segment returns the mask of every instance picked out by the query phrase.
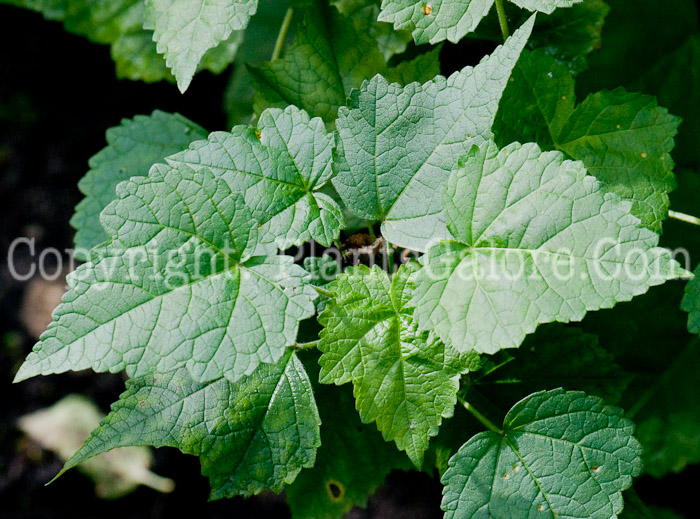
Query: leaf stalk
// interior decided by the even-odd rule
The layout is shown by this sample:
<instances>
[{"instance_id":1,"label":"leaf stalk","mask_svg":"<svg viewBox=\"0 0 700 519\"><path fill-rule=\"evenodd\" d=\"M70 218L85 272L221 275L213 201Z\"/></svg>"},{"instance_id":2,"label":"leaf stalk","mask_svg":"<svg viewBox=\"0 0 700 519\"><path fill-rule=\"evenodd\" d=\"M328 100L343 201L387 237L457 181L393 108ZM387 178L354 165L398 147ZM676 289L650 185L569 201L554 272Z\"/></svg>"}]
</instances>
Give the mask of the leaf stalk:
<instances>
[{"instance_id":1,"label":"leaf stalk","mask_svg":"<svg viewBox=\"0 0 700 519\"><path fill-rule=\"evenodd\" d=\"M694 225L700 226L700 218L690 215L683 213L670 210L669 209L668 214L669 217L687 223Z\"/></svg>"},{"instance_id":2,"label":"leaf stalk","mask_svg":"<svg viewBox=\"0 0 700 519\"><path fill-rule=\"evenodd\" d=\"M507 20L504 7L504 0L495 0L496 7L500 26L501 31L504 41L510 36Z\"/></svg>"},{"instance_id":3,"label":"leaf stalk","mask_svg":"<svg viewBox=\"0 0 700 519\"><path fill-rule=\"evenodd\" d=\"M279 31L277 39L272 54L271 61L277 60L280 56L290 28L294 12L293 7L289 7L287 10Z\"/></svg>"},{"instance_id":4,"label":"leaf stalk","mask_svg":"<svg viewBox=\"0 0 700 519\"><path fill-rule=\"evenodd\" d=\"M501 436L505 436L503 430L497 426L484 415L476 409L473 405L468 402L460 395L457 396L459 402L464 406L466 410L470 413L481 423L488 429L497 434Z\"/></svg>"}]
</instances>

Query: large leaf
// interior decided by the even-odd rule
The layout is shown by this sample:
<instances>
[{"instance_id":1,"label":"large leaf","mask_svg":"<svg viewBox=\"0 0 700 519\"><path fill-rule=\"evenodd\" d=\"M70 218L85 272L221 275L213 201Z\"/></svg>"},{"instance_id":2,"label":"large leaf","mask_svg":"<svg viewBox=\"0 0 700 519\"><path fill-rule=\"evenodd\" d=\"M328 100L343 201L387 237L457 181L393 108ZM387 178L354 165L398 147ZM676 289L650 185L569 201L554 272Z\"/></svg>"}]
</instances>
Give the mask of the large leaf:
<instances>
[{"instance_id":1,"label":"large leaf","mask_svg":"<svg viewBox=\"0 0 700 519\"><path fill-rule=\"evenodd\" d=\"M545 149L558 149L572 158L583 161L589 173L601 180L616 194L633 202L633 214L652 230L660 232L662 222L667 217L669 205L668 193L674 188L673 163L670 156L680 119L671 115L650 96L630 93L620 89L590 95L579 105L575 106L574 82L567 67L559 63L543 51L523 53L504 95L494 128L499 143L535 141Z\"/></svg>"},{"instance_id":2,"label":"large leaf","mask_svg":"<svg viewBox=\"0 0 700 519\"><path fill-rule=\"evenodd\" d=\"M79 259L88 260L88 250L109 238L99 222L99 214L116 196L115 190L118 183L134 176L146 176L152 165L163 160L168 156L184 149L193 141L206 138L207 134L205 130L178 114L170 114L156 110L149 116L136 116L133 120L123 119L120 126L107 130L106 137L108 145L90 159L90 170L81 180L78 185L85 197L77 206L70 223L77 231L74 239Z\"/></svg>"},{"instance_id":3,"label":"large leaf","mask_svg":"<svg viewBox=\"0 0 700 519\"><path fill-rule=\"evenodd\" d=\"M143 27L154 31L153 39L157 44L157 51L165 57L166 63L176 78L179 89L184 92L189 85L200 61L207 51L229 39L234 31L244 29L247 25L250 18L256 11L258 0L146 0L146 19Z\"/></svg>"},{"instance_id":4,"label":"large leaf","mask_svg":"<svg viewBox=\"0 0 700 519\"><path fill-rule=\"evenodd\" d=\"M410 470L411 465L407 458L389 443L385 442L373 426L363 425L353 407L352 395L345 388L326 387L320 388L317 400L322 421L321 442L313 468L303 470L292 484L286 488L287 499L294 519L340 519L354 507L365 507L368 498L383 481L392 469Z\"/></svg>"},{"instance_id":5,"label":"large leaf","mask_svg":"<svg viewBox=\"0 0 700 519\"><path fill-rule=\"evenodd\" d=\"M338 122L338 157L334 164L338 172L332 183L348 208L361 218L382 221L382 235L393 243L416 250L425 250L430 240L448 236L442 214L441 187L462 156L475 144L481 144L492 137L491 128L502 92L535 21L531 19L504 44L474 68L468 67L446 79L440 76L424 84L413 83L404 87L377 76L353 93L350 108L340 108Z\"/></svg>"},{"instance_id":6,"label":"large leaf","mask_svg":"<svg viewBox=\"0 0 700 519\"><path fill-rule=\"evenodd\" d=\"M452 417L459 387L459 374L478 366L478 357L472 354L461 358L432 334L418 331L407 303L413 292L408 280L413 268L402 266L391 280L385 272L375 265L372 269L362 266L351 268L337 278L333 285L334 297L318 321L324 326L319 347L323 354L319 362L321 366L320 382L340 384L354 382L356 404L363 422L375 421L387 441L394 440L399 449L406 452L415 465L420 466L431 436L436 436L443 418Z\"/></svg>"},{"instance_id":7,"label":"large leaf","mask_svg":"<svg viewBox=\"0 0 700 519\"><path fill-rule=\"evenodd\" d=\"M250 69L256 90L255 107L258 113L269 107L283 108L290 104L298 106L330 123L336 118L338 108L344 105L353 88L359 88L363 80L368 79L379 73L386 74L390 70L376 42L366 33L358 30L350 17L342 15L333 7L329 7L323 2L318 0L308 9L292 45L286 49L283 58ZM430 79L439 73L439 62L436 54L430 53L431 59L426 67L415 70L421 72L409 80L418 81Z\"/></svg>"},{"instance_id":8,"label":"large leaf","mask_svg":"<svg viewBox=\"0 0 700 519\"><path fill-rule=\"evenodd\" d=\"M333 175L331 164L333 145L332 135L328 134L321 119L311 119L304 111L292 106L285 110L269 109L261 114L258 123L258 130L242 126L235 127L231 132L213 132L207 141L196 142L188 150L168 158L168 164L185 165L196 170L209 169L229 184L232 191L245 193L246 200L260 226L260 242L264 244L273 243L283 250L311 239L329 247L339 234L344 221L340 207L332 198L319 190Z\"/></svg>"},{"instance_id":9,"label":"large leaf","mask_svg":"<svg viewBox=\"0 0 700 519\"><path fill-rule=\"evenodd\" d=\"M241 197L233 193L226 182L209 171L155 165L148 177L135 177L117 187L117 199L104 210L100 219L111 240L93 250L91 261L82 265L68 277L69 289L48 328L17 374L17 381L36 375L92 368L97 371L126 371L131 378L153 372L167 372L186 366L195 380L205 382L224 376L233 381L254 372L260 363L277 363L287 346L295 342L299 321L314 314L313 289L306 283L310 276L288 256L252 257L257 229Z\"/></svg>"},{"instance_id":10,"label":"large leaf","mask_svg":"<svg viewBox=\"0 0 700 519\"><path fill-rule=\"evenodd\" d=\"M633 436L634 424L623 417L621 409L605 405L598 397L587 397L583 392L568 392L558 389L553 391L536 393L517 403L505 417L501 434L492 431L480 433L467 442L452 458L442 480L445 485L442 505L446 519L465 517L504 519L528 519L534 517L564 517L572 519L615 519L623 507L622 491L630 486L633 478L641 472L641 446Z\"/></svg>"},{"instance_id":11,"label":"large leaf","mask_svg":"<svg viewBox=\"0 0 700 519\"><path fill-rule=\"evenodd\" d=\"M642 227L638 219L630 214L630 203L605 190L603 185L587 174L582 163L565 160L560 152L543 152L534 144L513 144L499 151L494 143L472 151L464 163L451 174L444 198L447 223L453 239L433 246L424 257L424 268L418 272L414 297L415 315L422 329L433 329L443 339L462 351L474 350L487 353L519 346L527 334L533 332L539 323L580 321L587 311L607 308L647 291L649 287L687 274L672 258L668 250L657 247L658 235Z\"/></svg>"},{"instance_id":12,"label":"large leaf","mask_svg":"<svg viewBox=\"0 0 700 519\"><path fill-rule=\"evenodd\" d=\"M402 29L411 31L416 43L437 43L446 39L452 42L457 42L468 33L474 31L481 21L487 14L493 5L494 0L438 0L428 3L422 0L383 0L379 17L380 21L393 23L396 30ZM531 11L550 13L557 7L568 7L583 0L510 0L515 4Z\"/></svg>"},{"instance_id":13,"label":"large leaf","mask_svg":"<svg viewBox=\"0 0 700 519\"><path fill-rule=\"evenodd\" d=\"M196 382L184 368L165 374L146 375L127 382L127 390L113 406L112 410L81 448L64 466L65 471L94 456L118 447L150 445L176 447L186 454L199 455L203 474L210 479L212 500L239 494L246 496L258 493L267 488L280 493L285 484L291 483L302 468L313 466L320 443L320 420L310 380L301 362L290 351L276 365L261 365L252 375L232 384L224 377L204 383Z\"/></svg>"}]
</instances>

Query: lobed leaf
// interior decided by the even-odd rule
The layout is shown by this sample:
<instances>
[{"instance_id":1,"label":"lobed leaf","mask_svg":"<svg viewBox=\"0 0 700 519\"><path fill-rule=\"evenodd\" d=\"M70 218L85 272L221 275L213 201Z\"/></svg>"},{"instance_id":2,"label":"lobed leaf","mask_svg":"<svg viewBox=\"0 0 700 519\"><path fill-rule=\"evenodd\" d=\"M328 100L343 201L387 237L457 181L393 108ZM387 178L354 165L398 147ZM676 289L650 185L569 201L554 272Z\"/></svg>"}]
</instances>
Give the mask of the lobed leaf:
<instances>
[{"instance_id":1,"label":"lobed leaf","mask_svg":"<svg viewBox=\"0 0 700 519\"><path fill-rule=\"evenodd\" d=\"M93 250L91 259L68 277L69 289L48 328L17 374L17 381L37 375L92 368L96 371L125 371L132 377L187 367L194 380L206 382L225 376L233 382L254 372L260 363L277 363L286 347L295 343L299 321L313 315L315 295L307 273L287 256L251 257L257 245L255 226L241 196L234 193L226 182L209 171L155 165L148 177L135 177L117 187L117 199L104 210L100 219L111 240Z\"/></svg>"},{"instance_id":2,"label":"lobed leaf","mask_svg":"<svg viewBox=\"0 0 700 519\"><path fill-rule=\"evenodd\" d=\"M630 214L630 203L605 190L594 178L587 176L582 163L565 160L560 152L543 152L534 144L513 144L499 151L494 143L472 150L464 163L451 174L444 196L445 214L453 241L445 241L430 248L423 259L424 268L416 274L416 291L412 302L420 328L434 330L442 340L451 342L458 350L494 353L500 349L517 347L540 323L580 321L587 311L607 308L647 291L650 287L687 274L672 258L668 250L657 247L658 235L642 227L638 219Z\"/></svg>"},{"instance_id":3,"label":"lobed leaf","mask_svg":"<svg viewBox=\"0 0 700 519\"><path fill-rule=\"evenodd\" d=\"M478 366L478 355L460 356L430 333L418 331L407 303L413 290L407 281L414 267L402 266L391 280L376 264L372 269L362 266L348 268L347 273L339 275L333 285L334 299L330 300L326 310L318 319L324 328L320 335L321 366L320 381L327 384L353 382L357 408L364 423L374 421L387 441L395 441L398 448L405 451L415 465L420 466L431 436L436 435L443 418L452 416L456 402L460 374Z\"/></svg>"},{"instance_id":4,"label":"lobed leaf","mask_svg":"<svg viewBox=\"0 0 700 519\"><path fill-rule=\"evenodd\" d=\"M615 519L622 510L623 501L621 492L631 486L632 479L641 472L641 446L633 436L634 424L623 417L622 409L604 405L598 397L589 397L581 392L566 392L560 388L552 391L536 393L517 403L504 418L502 434L483 432L470 439L451 459L442 480L445 485L442 504L446 519L461 517L489 517L497 519L523 519L542 516L582 519Z\"/></svg>"},{"instance_id":5,"label":"lobed leaf","mask_svg":"<svg viewBox=\"0 0 700 519\"><path fill-rule=\"evenodd\" d=\"M338 131L334 186L347 207L360 218L382 221L382 235L392 243L423 252L431 240L448 237L442 213L441 190L449 173L473 145L483 143L492 137L491 129L500 98L512 69L531 31L535 19L531 19L506 42L475 67L467 67L446 79L440 76L424 84L413 83L403 87L377 75L353 93L349 108L341 108L337 122Z\"/></svg>"},{"instance_id":6,"label":"lobed leaf","mask_svg":"<svg viewBox=\"0 0 700 519\"><path fill-rule=\"evenodd\" d=\"M333 138L326 131L320 118L311 118L303 111L291 106L284 110L270 109L260 115L257 131L246 126L237 126L230 132L213 132L207 141L196 142L187 150L166 159L173 166L184 165L195 170L208 169L227 182L233 192L244 193L245 199L260 227L259 232L261 244L273 244L282 250L312 239L324 246L330 246L338 236L344 220L340 206L320 189L333 177L332 162Z\"/></svg>"}]
</instances>

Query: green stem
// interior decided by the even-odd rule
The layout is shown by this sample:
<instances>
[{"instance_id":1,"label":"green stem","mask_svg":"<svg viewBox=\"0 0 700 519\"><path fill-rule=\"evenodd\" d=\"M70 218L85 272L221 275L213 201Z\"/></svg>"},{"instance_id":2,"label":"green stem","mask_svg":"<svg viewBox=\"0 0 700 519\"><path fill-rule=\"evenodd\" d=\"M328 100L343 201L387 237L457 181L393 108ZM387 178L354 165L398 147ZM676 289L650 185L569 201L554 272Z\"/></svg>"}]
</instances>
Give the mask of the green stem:
<instances>
[{"instance_id":1,"label":"green stem","mask_svg":"<svg viewBox=\"0 0 700 519\"><path fill-rule=\"evenodd\" d=\"M459 402L464 406L466 410L472 414L477 420L490 430L500 435L500 436L504 436L503 430L498 427L475 408L460 395L457 396Z\"/></svg>"},{"instance_id":2,"label":"green stem","mask_svg":"<svg viewBox=\"0 0 700 519\"><path fill-rule=\"evenodd\" d=\"M317 286L313 286L313 287L319 294L324 296L333 298L335 295L333 292L329 291Z\"/></svg>"},{"instance_id":3,"label":"green stem","mask_svg":"<svg viewBox=\"0 0 700 519\"><path fill-rule=\"evenodd\" d=\"M376 240L376 237L373 229L373 225L370 223L368 226L368 233L373 244Z\"/></svg>"},{"instance_id":4,"label":"green stem","mask_svg":"<svg viewBox=\"0 0 700 519\"><path fill-rule=\"evenodd\" d=\"M394 273L395 260L394 249L393 245L385 238L386 250L387 264L387 268L390 275Z\"/></svg>"},{"instance_id":5,"label":"green stem","mask_svg":"<svg viewBox=\"0 0 700 519\"><path fill-rule=\"evenodd\" d=\"M669 210L668 213L669 217L684 222L695 225L700 226L700 218L675 211Z\"/></svg>"},{"instance_id":6,"label":"green stem","mask_svg":"<svg viewBox=\"0 0 700 519\"><path fill-rule=\"evenodd\" d=\"M289 29L290 28L294 12L294 8L289 7L286 12L285 16L281 25L280 29L271 58L271 61L275 61L280 57L282 49L286 40Z\"/></svg>"},{"instance_id":7,"label":"green stem","mask_svg":"<svg viewBox=\"0 0 700 519\"><path fill-rule=\"evenodd\" d=\"M339 251L342 251L343 249L343 248L342 244L338 238L337 238L333 240L333 242L334 244Z\"/></svg>"},{"instance_id":8,"label":"green stem","mask_svg":"<svg viewBox=\"0 0 700 519\"><path fill-rule=\"evenodd\" d=\"M317 348L320 342L319 340L315 340L317 341L313 341L304 343L296 343L293 347L294 349L299 351L304 350L313 349Z\"/></svg>"},{"instance_id":9,"label":"green stem","mask_svg":"<svg viewBox=\"0 0 700 519\"><path fill-rule=\"evenodd\" d=\"M500 26L504 41L509 37L509 30L506 17L503 0L495 0L496 7Z\"/></svg>"}]
</instances>

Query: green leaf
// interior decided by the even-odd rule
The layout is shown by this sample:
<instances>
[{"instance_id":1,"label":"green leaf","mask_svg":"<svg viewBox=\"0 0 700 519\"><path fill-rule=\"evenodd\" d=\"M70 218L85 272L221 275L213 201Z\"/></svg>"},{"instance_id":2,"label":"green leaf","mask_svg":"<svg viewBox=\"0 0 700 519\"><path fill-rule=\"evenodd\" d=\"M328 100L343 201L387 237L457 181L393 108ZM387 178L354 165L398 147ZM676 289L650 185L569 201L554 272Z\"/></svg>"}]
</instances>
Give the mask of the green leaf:
<instances>
[{"instance_id":1,"label":"green leaf","mask_svg":"<svg viewBox=\"0 0 700 519\"><path fill-rule=\"evenodd\" d=\"M364 423L375 422L387 441L395 441L398 448L405 451L415 465L420 466L431 436L436 436L443 418L453 416L460 374L478 365L478 355L468 355L461 358L429 332L419 333L412 317L412 309L406 306L413 290L407 279L415 267L402 266L392 279L376 265L372 269L362 266L348 268L347 273L339 275L333 286L335 296L319 319L324 328L320 335L319 349L323 354L319 362L321 366L320 381L325 384L354 382L356 404Z\"/></svg>"},{"instance_id":2,"label":"green leaf","mask_svg":"<svg viewBox=\"0 0 700 519\"><path fill-rule=\"evenodd\" d=\"M286 347L295 343L299 321L314 314L314 289L308 285L309 275L288 256L250 257L256 246L256 228L241 196L234 193L226 182L209 171L155 165L147 177L135 177L117 187L117 199L103 211L100 221L112 240L92 250L91 261L82 265L68 277L69 289L48 328L17 374L17 381L36 375L91 368L99 372L124 370L132 377L186 367L196 381L207 382L224 376L233 381L254 372L260 363L277 363Z\"/></svg>"},{"instance_id":3,"label":"green leaf","mask_svg":"<svg viewBox=\"0 0 700 519\"><path fill-rule=\"evenodd\" d=\"M657 247L658 235L640 226L639 220L629 213L631 204L608 192L593 178L587 175L582 163L565 160L560 152L543 152L534 144L513 144L499 151L494 143L472 150L465 162L450 175L444 199L447 224L454 241L445 241L430 248L423 259L424 268L416 274L415 314L421 329L433 329L445 341L450 341L458 350L494 353L500 349L518 347L526 335L533 332L538 324L555 321L564 322L581 320L587 311L607 308L647 291L650 287L687 274L672 258L668 250Z\"/></svg>"},{"instance_id":4,"label":"green leaf","mask_svg":"<svg viewBox=\"0 0 700 519\"><path fill-rule=\"evenodd\" d=\"M630 381L631 376L618 366L613 355L599 345L597 336L582 332L578 329L555 324L541 327L526 339L514 357L509 356L504 359L493 359L496 363L492 368L486 367L484 376L474 376L472 383L479 386L479 390L489 390L488 394L510 404L534 392L559 387L569 390L581 390L588 394L601 397L608 403L614 404L619 401L622 393Z\"/></svg>"},{"instance_id":5,"label":"green leaf","mask_svg":"<svg viewBox=\"0 0 700 519\"><path fill-rule=\"evenodd\" d=\"M383 56L387 60L396 54L403 53L412 39L410 32L406 31L397 31L388 23L377 22L381 0L332 0L331 3L336 6L341 13L351 19L358 33L367 33L376 41Z\"/></svg>"},{"instance_id":6,"label":"green leaf","mask_svg":"<svg viewBox=\"0 0 700 519\"><path fill-rule=\"evenodd\" d=\"M232 191L244 193L246 201L260 225L260 244L274 244L283 250L312 239L324 246L331 246L344 224L341 208L332 198L319 190L332 178L332 162L333 137L326 132L323 122L320 118L312 119L303 111L291 106L284 110L270 109L260 115L257 132L250 127L237 126L230 132L213 132L207 141L196 142L186 151L167 158L170 165L185 165L196 170L209 169L228 183Z\"/></svg>"},{"instance_id":7,"label":"green leaf","mask_svg":"<svg viewBox=\"0 0 700 519\"><path fill-rule=\"evenodd\" d=\"M188 0L146 0L146 19L143 28L153 30L158 53L163 54L167 64L176 78L179 89L184 92L189 85L200 61L208 50L213 48L230 37L234 31L244 29L257 8L257 0L199 0L195 2Z\"/></svg>"},{"instance_id":8,"label":"green leaf","mask_svg":"<svg viewBox=\"0 0 700 519\"><path fill-rule=\"evenodd\" d=\"M695 340L673 357L671 362L664 371L652 377L640 377L627 391L626 399L629 403L628 417L634 420L637 425L637 436L644 448L643 458L645 471L655 477L661 477L671 472L680 472L689 464L700 462L700 406L697 400L697 374L700 369L700 344Z\"/></svg>"},{"instance_id":9,"label":"green leaf","mask_svg":"<svg viewBox=\"0 0 700 519\"><path fill-rule=\"evenodd\" d=\"M681 305L681 309L686 312L688 312L688 329L691 334L700 334L700 265L694 270L694 277L687 283L684 296Z\"/></svg>"},{"instance_id":10,"label":"green leaf","mask_svg":"<svg viewBox=\"0 0 700 519\"><path fill-rule=\"evenodd\" d=\"M365 507L368 498L383 481L392 469L410 470L411 466L406 457L384 440L374 427L363 425L353 407L352 395L344 388L326 387L319 391L317 399L322 422L321 435L322 445L318 451L314 467L301 471L295 482L286 488L287 500L295 519L340 519L354 507Z\"/></svg>"},{"instance_id":11,"label":"green leaf","mask_svg":"<svg viewBox=\"0 0 700 519\"><path fill-rule=\"evenodd\" d=\"M471 438L452 458L442 480L445 485L442 504L446 519L461 517L488 517L502 519L521 519L543 516L577 519L615 519L623 507L622 491L631 486L632 479L641 472L641 446L633 436L634 424L623 417L622 409L605 405L601 399L587 396L581 392L567 392L558 389L531 395L518 403L509 411L503 422L503 435L485 431Z\"/></svg>"},{"instance_id":12,"label":"green leaf","mask_svg":"<svg viewBox=\"0 0 700 519\"><path fill-rule=\"evenodd\" d=\"M574 82L567 68L541 50L533 53L524 53L514 71L513 79L506 89L494 127L498 143L535 141L545 149L558 149L574 159L583 161L589 173L605 183L611 191L633 202L633 214L641 219L645 226L658 232L668 213L669 203L668 193L674 188L673 163L670 154L680 120L658 105L655 99L646 95L629 93L621 89L600 92L589 96L575 108Z\"/></svg>"},{"instance_id":13,"label":"green leaf","mask_svg":"<svg viewBox=\"0 0 700 519\"><path fill-rule=\"evenodd\" d=\"M434 44L446 39L455 44L467 34L474 31L493 6L494 0L438 0L428 3L423 0L382 0L381 10L378 21L393 23L395 30L410 30L417 44L429 43ZM583 0L510 0L515 4L531 11L537 11L549 14L557 7L568 7Z\"/></svg>"},{"instance_id":14,"label":"green leaf","mask_svg":"<svg viewBox=\"0 0 700 519\"><path fill-rule=\"evenodd\" d=\"M309 378L302 364L293 353L289 352L274 365L262 365L251 375L233 384L222 378L203 383L195 381L184 367L166 374L145 375L127 382L127 390L112 407L111 411L81 448L66 464L62 473L96 455L118 447L135 446L176 447L184 453L199 456L203 474L209 478L212 490L210 498L215 499L237 495L249 496L267 489L278 492L294 480L302 468L313 466L320 443L320 419Z\"/></svg>"},{"instance_id":15,"label":"green leaf","mask_svg":"<svg viewBox=\"0 0 700 519\"><path fill-rule=\"evenodd\" d=\"M120 126L107 130L106 137L108 145L90 159L90 170L81 180L78 185L85 197L77 206L70 223L77 231L74 239L77 250L75 256L84 261L88 259L88 250L107 240L108 236L100 224L99 214L116 196L115 190L118 183L134 176L145 176L152 165L168 156L184 149L193 141L206 138L207 134L205 130L178 114L170 114L156 110L149 116L136 116L133 120L123 119Z\"/></svg>"},{"instance_id":16,"label":"green leaf","mask_svg":"<svg viewBox=\"0 0 700 519\"><path fill-rule=\"evenodd\" d=\"M360 31L349 17L339 14L335 7L328 7L320 0L308 10L292 44L285 51L283 58L249 69L256 89L255 108L258 113L268 107L284 108L289 105L296 105L313 115L322 117L328 124L335 120L339 107L345 105L353 88L359 88L363 81L380 73L385 74L390 70L377 44L366 31ZM430 53L431 62L419 57L420 62L413 65L412 71L418 75L411 77L409 81L423 81L431 78L439 73L438 55ZM400 72L396 76L403 78Z\"/></svg>"},{"instance_id":17,"label":"green leaf","mask_svg":"<svg viewBox=\"0 0 700 519\"><path fill-rule=\"evenodd\" d=\"M338 122L338 145L333 184L346 206L360 218L382 221L382 235L392 243L419 251L425 250L430 240L448 237L441 205L441 187L462 156L475 144L481 144L492 137L491 128L503 89L532 28L533 18L475 68L467 67L446 79L440 76L424 84L413 83L404 87L377 76L353 93L349 108L340 108Z\"/></svg>"}]
</instances>

